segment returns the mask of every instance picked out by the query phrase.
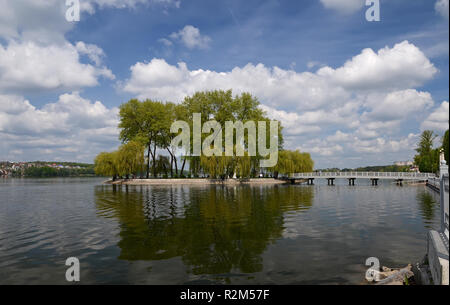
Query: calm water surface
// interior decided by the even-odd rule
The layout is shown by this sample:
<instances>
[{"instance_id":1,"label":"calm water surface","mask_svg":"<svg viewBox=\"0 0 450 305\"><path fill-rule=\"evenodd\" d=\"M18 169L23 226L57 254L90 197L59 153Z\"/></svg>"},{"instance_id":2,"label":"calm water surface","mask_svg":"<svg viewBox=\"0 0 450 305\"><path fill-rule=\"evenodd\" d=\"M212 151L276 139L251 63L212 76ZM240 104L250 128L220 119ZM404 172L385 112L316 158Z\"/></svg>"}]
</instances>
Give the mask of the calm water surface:
<instances>
[{"instance_id":1,"label":"calm water surface","mask_svg":"<svg viewBox=\"0 0 450 305\"><path fill-rule=\"evenodd\" d=\"M0 284L65 284L66 259L73 256L79 258L81 266L81 283L138 284L364 284L365 260L369 257L378 257L383 265L398 267L421 260L426 250L426 233L429 228L439 228L440 214L437 196L423 186L398 186L388 183L374 187L363 181L357 181L357 186L351 187L341 180L340 185L290 186L274 185L240 186L120 186L102 185L103 178L59 178L55 179L0 179Z\"/></svg>"}]
</instances>

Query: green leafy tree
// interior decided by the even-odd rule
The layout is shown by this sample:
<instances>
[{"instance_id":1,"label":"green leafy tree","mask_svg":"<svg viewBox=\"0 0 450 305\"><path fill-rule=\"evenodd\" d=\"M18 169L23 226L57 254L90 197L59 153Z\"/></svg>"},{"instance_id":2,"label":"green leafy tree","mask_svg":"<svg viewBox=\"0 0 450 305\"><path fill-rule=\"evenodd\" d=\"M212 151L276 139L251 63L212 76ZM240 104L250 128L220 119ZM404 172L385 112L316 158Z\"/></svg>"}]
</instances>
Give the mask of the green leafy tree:
<instances>
[{"instance_id":1,"label":"green leafy tree","mask_svg":"<svg viewBox=\"0 0 450 305\"><path fill-rule=\"evenodd\" d=\"M232 91L215 90L211 91L198 92L191 96L185 98L182 104L178 105L173 103L148 100L142 102L134 98L120 106L119 116L120 140L125 144L133 142L140 143L144 146L147 153L146 160L146 177L149 178L151 165L154 178L161 172L167 173L169 168L172 177L174 175L173 171L175 167L175 175L183 175L185 166L188 160L191 174L196 177L202 172L212 177L231 177L239 171L239 176L244 177L256 176L260 172L259 161L264 157L260 155L254 156L248 156L249 138L248 132L244 133L243 143L246 153L245 157L204 157L192 156L193 151L184 151L184 148L172 146L172 141L178 134L169 132L174 121L181 120L189 123L191 132L193 131L193 120L194 113L200 113L202 123L212 120L215 120L223 127L227 121L235 122L239 121L245 124L250 121L257 122L266 121L266 143L270 143L270 120L265 112L260 107L259 101L249 93L233 96ZM117 155L120 161L117 165L116 174L127 176L135 172L132 161L127 158L133 158L124 147ZM167 151L170 157L170 166L166 164L165 159L157 159L157 148ZM280 125L276 136L279 150L281 150L283 145L282 126ZM307 167L308 163L303 164L304 160L300 157L297 161L299 168ZM222 145L225 145L225 131L222 129ZM233 132L234 144L238 140L236 131ZM182 164L180 172L178 159L181 154ZM201 142L209 135L201 133ZM191 133L191 143L193 143L193 132Z\"/></svg>"},{"instance_id":2,"label":"green leafy tree","mask_svg":"<svg viewBox=\"0 0 450 305\"><path fill-rule=\"evenodd\" d=\"M163 141L163 132L168 119L166 115L165 104L161 102L149 100L143 102L133 99L128 102L121 105L119 113L120 121L119 126L120 130L120 139L125 143L133 140L141 142L147 149L147 178L149 178L150 170L150 158L152 159L153 169L153 174L156 178L156 149Z\"/></svg>"},{"instance_id":3,"label":"green leafy tree","mask_svg":"<svg viewBox=\"0 0 450 305\"><path fill-rule=\"evenodd\" d=\"M117 153L118 164L119 174L122 176L126 176L127 180L129 177L129 175L137 176L138 174L143 172L144 168L144 152L145 148L144 148L143 144L137 141L131 141L127 143L122 145L121 145Z\"/></svg>"},{"instance_id":4,"label":"green leafy tree","mask_svg":"<svg viewBox=\"0 0 450 305\"><path fill-rule=\"evenodd\" d=\"M449 130L447 130L444 135L442 142L442 146L444 150L445 159L447 162L447 164L450 164L449 151Z\"/></svg>"},{"instance_id":5,"label":"green leafy tree","mask_svg":"<svg viewBox=\"0 0 450 305\"><path fill-rule=\"evenodd\" d=\"M247 156L240 156L236 157L236 176L242 179L250 178L252 169L251 159L250 157L246 155Z\"/></svg>"},{"instance_id":6,"label":"green leafy tree","mask_svg":"<svg viewBox=\"0 0 450 305\"><path fill-rule=\"evenodd\" d=\"M179 173L177 155L181 147L181 143L179 143L179 146L173 146L172 141L181 131L178 133L171 133L170 128L171 130L172 123L176 121L187 121L186 107L183 105L177 105L173 103L166 103L164 109L165 113L164 118L165 118L163 130L162 128L161 132L160 143L161 148L165 149L169 153L170 157L170 166L171 176L174 177L173 170L175 166L175 174L178 176ZM190 153L183 150L181 153L182 159L183 161L181 170L181 174L183 173L187 158L186 158Z\"/></svg>"},{"instance_id":7,"label":"green leafy tree","mask_svg":"<svg viewBox=\"0 0 450 305\"><path fill-rule=\"evenodd\" d=\"M414 157L415 164L419 167L420 172L425 172L434 173L438 171L439 167L439 150L433 148L434 142L437 136L433 131L429 130L425 130L421 135L420 140L416 149L418 154Z\"/></svg>"},{"instance_id":8,"label":"green leafy tree","mask_svg":"<svg viewBox=\"0 0 450 305\"><path fill-rule=\"evenodd\" d=\"M103 152L99 154L98 154L95 159L94 169L96 174L102 176L109 176L113 177L114 182L117 178L119 174L119 168L118 163L117 152Z\"/></svg>"},{"instance_id":9,"label":"green leafy tree","mask_svg":"<svg viewBox=\"0 0 450 305\"><path fill-rule=\"evenodd\" d=\"M287 175L297 173L312 172L314 167L314 163L309 153L303 153L298 150L294 151L284 150L279 152L279 156L277 165L272 169L277 177L278 173Z\"/></svg>"},{"instance_id":10,"label":"green leafy tree","mask_svg":"<svg viewBox=\"0 0 450 305\"><path fill-rule=\"evenodd\" d=\"M189 161L189 169L191 176L195 178L199 177L199 175L201 171L201 166L200 157L192 156L187 157L187 158Z\"/></svg>"},{"instance_id":11,"label":"green leafy tree","mask_svg":"<svg viewBox=\"0 0 450 305\"><path fill-rule=\"evenodd\" d=\"M210 178L214 179L221 178L223 179L227 177L227 170L230 164L233 160L233 158L224 156L223 157L211 156L208 157L203 155L200 158L200 164L205 173L209 175Z\"/></svg>"},{"instance_id":12,"label":"green leafy tree","mask_svg":"<svg viewBox=\"0 0 450 305\"><path fill-rule=\"evenodd\" d=\"M270 124L270 120L265 112L260 107L259 101L249 93L245 93L233 97L232 91L215 90L215 91L196 92L193 96L186 97L183 103L186 115L186 121L189 122L191 130L193 130L192 121L194 113L200 113L202 122L203 123L210 120L216 120L223 128L228 120L234 122L240 121L244 124L249 121L257 122L262 121L266 121L266 143L270 142ZM230 159L219 159L227 157L210 158L190 157L186 158L191 162L190 167L193 168L194 176L198 173L199 165L205 173L211 176L231 176L236 172L238 164L247 158L250 158L249 167L250 173L243 176L255 176L259 171L259 161L263 156L257 155L258 156L245 157L241 160L236 158ZM283 144L282 127L280 126L277 137L278 141L279 149L281 149ZM249 138L246 131L243 141L244 146L248 148ZM222 129L222 145L225 145L225 131ZM237 139L236 130L233 133L233 143L236 143ZM206 137L210 134L202 134L202 142ZM224 170L218 174L217 169ZM193 143L193 137L190 142Z\"/></svg>"}]
</instances>

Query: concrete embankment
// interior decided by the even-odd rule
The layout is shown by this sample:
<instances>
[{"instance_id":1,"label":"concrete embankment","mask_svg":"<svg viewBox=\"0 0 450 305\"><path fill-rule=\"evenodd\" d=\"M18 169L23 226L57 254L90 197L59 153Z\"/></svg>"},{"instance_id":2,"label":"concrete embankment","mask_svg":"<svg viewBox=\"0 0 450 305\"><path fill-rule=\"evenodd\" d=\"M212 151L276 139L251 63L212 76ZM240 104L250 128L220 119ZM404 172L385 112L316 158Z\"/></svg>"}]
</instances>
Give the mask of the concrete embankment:
<instances>
[{"instance_id":1,"label":"concrete embankment","mask_svg":"<svg viewBox=\"0 0 450 305\"><path fill-rule=\"evenodd\" d=\"M280 184L289 183L289 181L281 180L270 178L259 178L242 180L236 179L228 179L224 180L218 179L197 179L192 179L119 179L115 181L109 180L105 182L105 184L124 185L227 185L250 184Z\"/></svg>"}]
</instances>

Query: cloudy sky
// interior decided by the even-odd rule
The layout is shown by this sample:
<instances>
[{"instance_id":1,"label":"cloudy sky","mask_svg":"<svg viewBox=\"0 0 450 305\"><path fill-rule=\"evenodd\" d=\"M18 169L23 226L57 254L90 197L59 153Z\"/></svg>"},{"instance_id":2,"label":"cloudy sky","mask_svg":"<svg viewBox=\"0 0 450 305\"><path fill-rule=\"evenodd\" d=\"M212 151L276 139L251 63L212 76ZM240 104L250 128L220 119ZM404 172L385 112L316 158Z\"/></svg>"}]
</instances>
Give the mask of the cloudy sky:
<instances>
[{"instance_id":1,"label":"cloudy sky","mask_svg":"<svg viewBox=\"0 0 450 305\"><path fill-rule=\"evenodd\" d=\"M92 162L97 153L118 147L117 106L133 97L181 102L185 96L199 90L220 89L233 89L235 93L247 91L255 95L272 118L280 120L285 128L285 147L310 152L318 168L391 164L395 161L412 159L419 134L423 129L432 129L441 135L448 128L449 94L449 0L381 0L381 22L367 22L365 0L246 0L81 0L80 22L67 22L65 0L0 0L0 160L44 160Z\"/></svg>"}]
</instances>

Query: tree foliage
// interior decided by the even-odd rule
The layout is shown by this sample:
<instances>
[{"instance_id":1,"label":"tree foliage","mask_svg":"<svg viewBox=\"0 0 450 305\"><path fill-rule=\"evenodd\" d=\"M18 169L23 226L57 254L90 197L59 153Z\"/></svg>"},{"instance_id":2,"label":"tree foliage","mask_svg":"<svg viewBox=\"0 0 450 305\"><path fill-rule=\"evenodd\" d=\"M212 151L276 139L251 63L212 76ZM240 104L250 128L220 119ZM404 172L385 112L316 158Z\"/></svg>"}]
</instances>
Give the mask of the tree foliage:
<instances>
[{"instance_id":1,"label":"tree foliage","mask_svg":"<svg viewBox=\"0 0 450 305\"><path fill-rule=\"evenodd\" d=\"M175 177L183 176L186 163L189 163L190 176L197 177L202 174L212 178L226 178L236 176L242 178L247 178L258 175L260 171L259 162L263 157L261 155L249 156L249 135L246 131L240 144L244 147L244 156L237 157L225 156L194 156L191 148L188 152L181 146L176 147L172 146L172 140L179 134L171 133L171 124L176 121L183 121L188 123L191 131L191 143L193 143L193 119L195 113L201 113L202 124L211 120L217 121L222 128L227 121L235 122L239 121L244 124L250 121L255 122L266 122L266 143L270 143L270 119L260 106L259 102L255 97L248 93L233 96L232 91L215 90L211 91L198 92L185 98L181 104L156 101L148 99L144 101L133 99L121 105L119 109L119 119L120 139L123 144L115 153L100 153L96 159L96 173L116 177L126 177L131 174L145 174L148 179L151 173L155 178L159 175ZM288 168L297 171L312 170L313 163L308 154L297 152L290 154L286 151L281 155L286 159L279 169L287 173ZM276 138L280 151L283 144L282 127L280 123ZM225 133L223 129L222 133L222 151L224 151L225 139ZM237 142L238 136L236 130L233 130L233 143ZM202 133L201 142L210 134ZM164 150L169 156L157 155ZM234 152L236 152L236 144L234 144Z\"/></svg>"},{"instance_id":2,"label":"tree foliage","mask_svg":"<svg viewBox=\"0 0 450 305\"><path fill-rule=\"evenodd\" d=\"M114 181L118 177L125 177L127 178L131 175L135 176L144 171L144 147L141 142L133 141L128 142L128 143L121 145L117 151L111 152L103 152L98 155L95 160L95 174L103 176L112 176Z\"/></svg>"},{"instance_id":3,"label":"tree foliage","mask_svg":"<svg viewBox=\"0 0 450 305\"><path fill-rule=\"evenodd\" d=\"M114 181L119 174L117 155L117 152L103 152L99 154L96 156L94 164L95 165L94 169L96 174L102 176L112 176Z\"/></svg>"},{"instance_id":4,"label":"tree foliage","mask_svg":"<svg viewBox=\"0 0 450 305\"><path fill-rule=\"evenodd\" d=\"M142 143L147 149L147 178L149 177L150 171L150 156L153 161L153 175L156 176L156 150L158 146L161 146L164 141L165 130L167 123L169 120L167 108L165 104L158 101L146 100L143 102L133 99L119 107L119 115L120 121L119 125L120 133L120 139L124 143L134 140Z\"/></svg>"},{"instance_id":5,"label":"tree foliage","mask_svg":"<svg viewBox=\"0 0 450 305\"><path fill-rule=\"evenodd\" d=\"M449 151L449 130L447 130L444 135L442 142L442 144L444 151L445 159L447 162L447 164L450 164Z\"/></svg>"},{"instance_id":6,"label":"tree foliage","mask_svg":"<svg viewBox=\"0 0 450 305\"><path fill-rule=\"evenodd\" d=\"M119 173L119 176L126 176L133 175L135 176L143 172L144 168L144 146L139 142L135 141L131 141L127 143L122 145L117 152L117 165Z\"/></svg>"},{"instance_id":7,"label":"tree foliage","mask_svg":"<svg viewBox=\"0 0 450 305\"><path fill-rule=\"evenodd\" d=\"M258 122L262 121L267 122L271 122L266 114L259 106L259 101L249 93L244 93L233 97L232 91L215 90L215 91L196 92L193 96L186 97L181 106L184 107L185 119L190 125L191 131L193 128L193 117L194 113L201 113L201 119L203 123L210 120L215 120L223 127L227 121L235 122L240 121L244 124L250 121ZM217 157L213 156L209 157L198 157L192 156L188 158L191 162L190 166L193 176L198 176L200 169L207 175L213 178L224 177L231 177L235 175L241 178L247 178L257 175L260 169L258 167L259 161L262 157L259 155L250 157L246 151L245 156L237 157ZM281 125L277 133L278 144L278 148L281 149L283 144L282 127ZM248 149L249 138L246 131L242 144ZM266 123L266 143L270 142L269 124ZM237 139L236 130L233 133L233 143L236 143ZM225 139L225 132L222 132L222 144L224 147ZM202 134L202 141L210 134ZM236 146L234 146L234 152L236 152Z\"/></svg>"},{"instance_id":8,"label":"tree foliage","mask_svg":"<svg viewBox=\"0 0 450 305\"><path fill-rule=\"evenodd\" d=\"M416 149L418 154L414 157L414 162L419 168L420 172L434 173L439 170L439 149L434 149L434 140L438 137L433 131L429 130L425 130L421 135L420 140Z\"/></svg>"},{"instance_id":9,"label":"tree foliage","mask_svg":"<svg viewBox=\"0 0 450 305\"><path fill-rule=\"evenodd\" d=\"M309 153L303 153L298 150L295 151L283 150L279 152L279 156L277 165L273 168L274 172L275 172L287 175L289 174L296 173L312 172L314 167L314 163Z\"/></svg>"}]
</instances>

